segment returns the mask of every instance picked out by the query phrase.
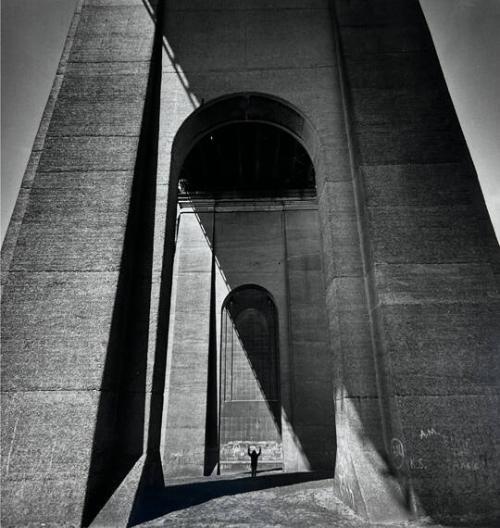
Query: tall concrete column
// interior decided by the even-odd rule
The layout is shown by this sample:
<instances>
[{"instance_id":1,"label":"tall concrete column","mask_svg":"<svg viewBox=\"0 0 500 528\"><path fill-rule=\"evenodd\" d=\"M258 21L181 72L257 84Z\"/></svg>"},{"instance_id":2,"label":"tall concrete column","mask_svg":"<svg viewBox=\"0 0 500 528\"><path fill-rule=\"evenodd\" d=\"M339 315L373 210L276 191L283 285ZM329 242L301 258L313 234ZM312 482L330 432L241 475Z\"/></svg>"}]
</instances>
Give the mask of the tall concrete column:
<instances>
[{"instance_id":1,"label":"tall concrete column","mask_svg":"<svg viewBox=\"0 0 500 528\"><path fill-rule=\"evenodd\" d=\"M439 515L482 513L498 508L500 468L498 464L499 412L499 368L500 318L498 267L500 253L471 160L418 1L375 0L371 2L337 0L335 9L343 87L364 261L364 284L372 327L379 396L382 403L381 419L385 422L385 447L397 476L411 495L416 512Z\"/></svg>"},{"instance_id":2,"label":"tall concrete column","mask_svg":"<svg viewBox=\"0 0 500 528\"><path fill-rule=\"evenodd\" d=\"M2 517L12 525L36 523L81 525L82 515L90 520L143 451L145 352L150 282L147 269L151 224L146 204L152 195L138 180L150 185L155 176L139 154L144 127L150 125L145 104L151 71L154 22L141 0L120 2L87 0L79 2L23 184L15 214L8 231L3 251L2 348L2 472L3 484ZM127 403L132 426L119 411L119 400ZM114 452L122 453L119 464L109 464ZM133 309L129 301L135 297L140 300ZM136 260L140 252L144 261Z\"/></svg>"}]
</instances>

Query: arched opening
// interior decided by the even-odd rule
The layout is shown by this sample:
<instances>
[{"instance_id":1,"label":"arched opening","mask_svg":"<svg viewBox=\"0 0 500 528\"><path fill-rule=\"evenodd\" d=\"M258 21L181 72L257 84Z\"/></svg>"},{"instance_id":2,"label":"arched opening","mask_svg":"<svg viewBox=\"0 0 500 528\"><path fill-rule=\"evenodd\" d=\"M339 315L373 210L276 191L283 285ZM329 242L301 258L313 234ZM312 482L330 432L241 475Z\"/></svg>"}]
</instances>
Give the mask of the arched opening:
<instances>
[{"instance_id":1,"label":"arched opening","mask_svg":"<svg viewBox=\"0 0 500 528\"><path fill-rule=\"evenodd\" d=\"M269 123L255 122L235 122L220 127L208 133L199 140L190 151L182 167L179 182L179 192L194 198L203 196L224 197L238 196L246 198L257 197L274 197L300 195L313 195L315 191L314 168L310 158L303 146L292 136L282 129Z\"/></svg>"},{"instance_id":2,"label":"arched opening","mask_svg":"<svg viewBox=\"0 0 500 528\"><path fill-rule=\"evenodd\" d=\"M234 470L239 467L248 465L247 452L250 447L260 448L262 455L259 463L266 469L282 468L281 405L279 375L279 347L277 309L271 295L263 288L253 285L244 285L233 290L225 299L222 310L220 364L219 451L219 460L221 471Z\"/></svg>"},{"instance_id":3,"label":"arched opening","mask_svg":"<svg viewBox=\"0 0 500 528\"><path fill-rule=\"evenodd\" d=\"M321 164L320 154L321 150L319 137L310 120L292 104L276 96L254 92L246 92L227 95L212 100L204 104L194 111L184 122L177 132L173 143L170 176L170 184L176 186L181 177L181 173L187 156L201 139L220 128L235 123L245 124L263 123L280 129L296 140L298 144L302 146L312 162L313 167Z\"/></svg>"},{"instance_id":4,"label":"arched opening","mask_svg":"<svg viewBox=\"0 0 500 528\"><path fill-rule=\"evenodd\" d=\"M210 474L218 468L226 472L248 464L247 448L251 442L262 449L265 465L290 471L333 468L335 444L332 413L330 356L325 308L320 235L314 168L319 150L316 133L305 116L281 100L259 94L238 94L204 104L184 122L174 141L170 187L170 215L177 214L166 225L177 225L173 272L166 394L164 458L166 474Z\"/></svg>"}]
</instances>

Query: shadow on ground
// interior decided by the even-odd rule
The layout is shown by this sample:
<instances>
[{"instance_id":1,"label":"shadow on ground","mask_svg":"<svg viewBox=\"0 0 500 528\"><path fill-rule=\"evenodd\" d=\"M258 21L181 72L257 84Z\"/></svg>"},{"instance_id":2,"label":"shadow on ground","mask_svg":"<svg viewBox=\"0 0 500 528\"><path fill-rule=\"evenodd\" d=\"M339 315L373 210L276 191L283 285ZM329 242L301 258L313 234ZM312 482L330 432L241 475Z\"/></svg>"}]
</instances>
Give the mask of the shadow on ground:
<instances>
[{"instance_id":1,"label":"shadow on ground","mask_svg":"<svg viewBox=\"0 0 500 528\"><path fill-rule=\"evenodd\" d=\"M220 497L241 494L278 487L289 486L301 483L325 479L334 477L331 472L287 473L269 474L267 473L253 478L249 476L234 475L227 478L213 478L201 481L183 483L167 485L162 489L145 489L136 500L128 523L129 527L161 517L175 511L184 509L201 504Z\"/></svg>"}]
</instances>

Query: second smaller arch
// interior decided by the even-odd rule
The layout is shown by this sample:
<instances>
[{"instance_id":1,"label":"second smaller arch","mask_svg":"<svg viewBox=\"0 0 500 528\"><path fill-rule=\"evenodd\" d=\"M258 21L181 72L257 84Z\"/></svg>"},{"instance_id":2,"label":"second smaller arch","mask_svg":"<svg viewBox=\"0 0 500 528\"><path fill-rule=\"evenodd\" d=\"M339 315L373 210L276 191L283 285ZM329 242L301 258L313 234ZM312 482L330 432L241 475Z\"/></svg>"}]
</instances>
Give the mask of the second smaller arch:
<instances>
[{"instance_id":1,"label":"second smaller arch","mask_svg":"<svg viewBox=\"0 0 500 528\"><path fill-rule=\"evenodd\" d=\"M281 408L279 366L279 349L277 309L271 294L265 289L252 283L234 289L226 298L222 306L220 382L220 417L219 424L220 454L219 458L221 471L233 471L248 464L247 455L248 448L252 447L261 449L262 455L260 462L267 469L282 467L283 459L281 432Z\"/></svg>"}]
</instances>

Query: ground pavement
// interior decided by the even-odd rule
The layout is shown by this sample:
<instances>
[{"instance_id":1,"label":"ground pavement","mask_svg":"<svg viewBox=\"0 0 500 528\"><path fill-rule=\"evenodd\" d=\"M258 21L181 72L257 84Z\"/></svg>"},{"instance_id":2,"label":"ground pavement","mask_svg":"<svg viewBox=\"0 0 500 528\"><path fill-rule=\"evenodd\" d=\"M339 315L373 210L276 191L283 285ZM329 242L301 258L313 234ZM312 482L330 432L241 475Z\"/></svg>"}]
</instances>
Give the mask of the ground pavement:
<instances>
[{"instance_id":1,"label":"ground pavement","mask_svg":"<svg viewBox=\"0 0 500 528\"><path fill-rule=\"evenodd\" d=\"M338 499L334 496L332 479L319 474L303 473L287 474L279 473L262 473L252 479L248 473L191 479L170 479L163 490L148 498L147 503L142 503L141 508L133 513L128 526L155 527L262 527L319 528L323 527L334 528L389 528L449 528L457 526L473 526L462 519L460 523L436 524L427 519L400 524L385 525L368 523L357 516ZM482 527L498 526L494 524L483 524Z\"/></svg>"}]
</instances>

